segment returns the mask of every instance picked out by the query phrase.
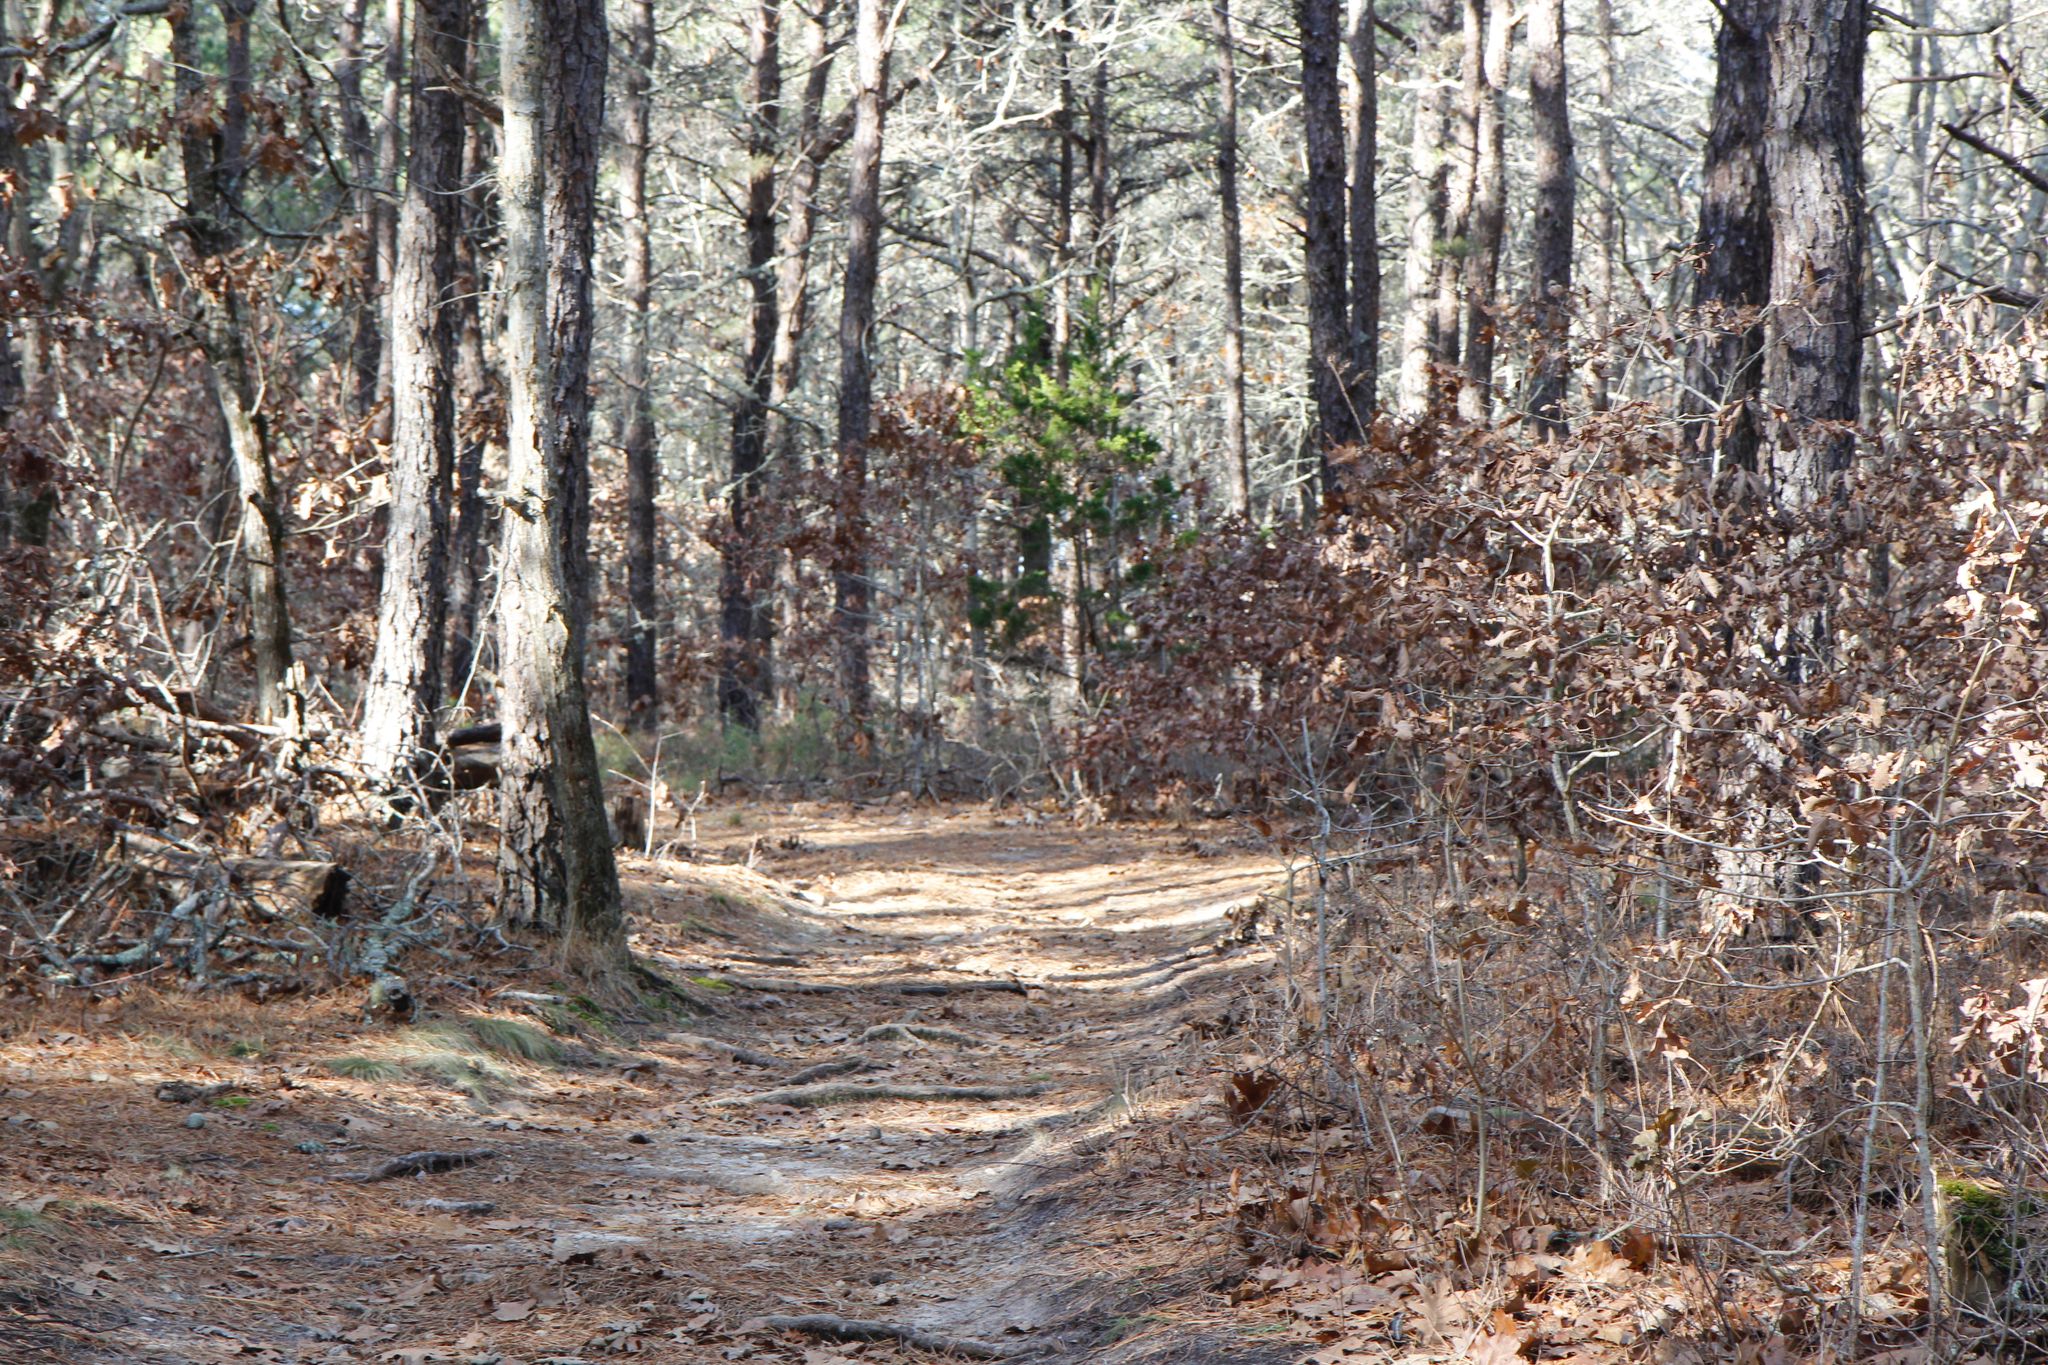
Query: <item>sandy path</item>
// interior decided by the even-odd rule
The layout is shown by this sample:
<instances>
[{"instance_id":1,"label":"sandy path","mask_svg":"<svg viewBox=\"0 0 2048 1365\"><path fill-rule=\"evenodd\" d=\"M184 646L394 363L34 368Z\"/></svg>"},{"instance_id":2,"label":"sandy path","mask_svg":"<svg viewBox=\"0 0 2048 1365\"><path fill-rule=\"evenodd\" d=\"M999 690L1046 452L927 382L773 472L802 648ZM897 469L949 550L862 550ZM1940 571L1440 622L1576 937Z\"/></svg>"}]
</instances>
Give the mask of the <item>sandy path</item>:
<instances>
[{"instance_id":1,"label":"sandy path","mask_svg":"<svg viewBox=\"0 0 2048 1365\"><path fill-rule=\"evenodd\" d=\"M93 1125L90 1085L48 1096L72 1152L105 1141L96 1169L167 1163L213 1187L166 1253L161 1234L103 1228L133 1252L79 1245L88 1274L60 1273L9 1299L18 1359L156 1361L599 1360L630 1352L647 1361L879 1361L929 1358L898 1343L842 1344L760 1326L769 1314L875 1320L1037 1361L1290 1361L1300 1350L1239 1332L1216 1290L1223 1236L1188 1216L1189 1190L1129 1151L1163 1152L1194 1113L1213 1112L1214 1072L1196 1062L1188 1018L1222 1007L1254 952L1213 952L1229 909L1272 881L1272 863L1245 853L1193 848L1186 836L1025 825L972 815L907 812L836 819L756 813L723 834L739 850L758 837L767 872L815 908L775 924L709 922L686 869L638 859L627 868L630 895L655 921L640 945L669 969L703 979L724 1008L715 1017L673 1026L774 1057L776 1066L750 1066L651 1028L598 1064L554 1074L477 1108L387 1087L368 1093L309 1068L268 1124L242 1110L194 1132L142 1104L161 1141L137 1153ZM818 1108L751 1102L809 1067L858 1061L825 1084L1030 1088L1007 1099L859 1099ZM363 1187L336 1178L382 1152L487 1145L501 1156L468 1171ZM428 1198L491 1200L489 1218L418 1208ZM335 1133L319 1158L277 1149L300 1130ZM893 1022L945 1031L926 1040L864 1034ZM111 1181L132 1201L167 1182ZM232 1147L237 1121L271 1139ZM904 982L956 987L944 994L904 994Z\"/></svg>"}]
</instances>

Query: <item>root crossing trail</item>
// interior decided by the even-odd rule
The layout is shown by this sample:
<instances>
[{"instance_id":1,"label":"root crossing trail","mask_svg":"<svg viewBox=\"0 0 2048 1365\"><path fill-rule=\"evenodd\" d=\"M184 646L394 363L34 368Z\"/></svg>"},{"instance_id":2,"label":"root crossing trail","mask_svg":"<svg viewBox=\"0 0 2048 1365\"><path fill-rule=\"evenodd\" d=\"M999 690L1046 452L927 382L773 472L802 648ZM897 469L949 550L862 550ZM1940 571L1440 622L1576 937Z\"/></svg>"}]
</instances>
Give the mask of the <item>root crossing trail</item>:
<instances>
[{"instance_id":1,"label":"root crossing trail","mask_svg":"<svg viewBox=\"0 0 2048 1365\"><path fill-rule=\"evenodd\" d=\"M1203 1194L1171 1157L1215 1118L1216 1073L1199 1056L1201 1022L1229 1009L1260 950L1219 948L1233 911L1275 880L1271 860L1176 833L1094 830L903 810L844 819L754 811L719 834L760 861L758 873L635 858L625 868L647 958L717 1002L708 1017L625 1029L552 1065L500 1063L464 1095L412 1080L433 1065L397 1052L393 1080L367 1034L348 1043L368 1060L307 1060L276 1100L210 1113L205 1127L185 1127L186 1109L142 1098L156 1079L240 1082L255 1096L275 1089L277 1065L178 1069L153 1058L109 1084L52 1087L47 1109L127 1217L71 1248L83 1265L12 1294L49 1360L505 1361L586 1360L861 1362L958 1358L1082 1361L1285 1362L1301 1353L1226 1307L1227 1223L1191 1217ZM406 1179L348 1180L393 1157L484 1148L491 1158ZM139 1132L94 1128L115 1087ZM181 1178L203 1190L181 1215L160 1197ZM479 1011L531 995L482 986ZM160 1198L146 1231L138 1205L152 1189ZM81 1045L73 1070L103 1064Z\"/></svg>"}]
</instances>

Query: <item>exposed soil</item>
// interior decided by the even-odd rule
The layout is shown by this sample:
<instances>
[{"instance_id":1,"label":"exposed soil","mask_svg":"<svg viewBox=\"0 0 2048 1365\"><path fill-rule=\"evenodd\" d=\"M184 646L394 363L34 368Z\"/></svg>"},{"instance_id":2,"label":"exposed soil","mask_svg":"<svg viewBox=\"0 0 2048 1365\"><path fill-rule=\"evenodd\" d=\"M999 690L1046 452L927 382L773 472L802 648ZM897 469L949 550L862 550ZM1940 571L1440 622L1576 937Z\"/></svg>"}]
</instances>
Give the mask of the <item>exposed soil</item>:
<instances>
[{"instance_id":1,"label":"exposed soil","mask_svg":"<svg viewBox=\"0 0 2048 1365\"><path fill-rule=\"evenodd\" d=\"M139 993L111 1002L17 1005L0 1055L0 1193L23 1209L0 1257L0 1356L9 1361L127 1362L468 1360L894 1361L986 1352L1037 1361L1295 1361L1306 1348L1227 1293L1241 1275L1224 1206L1204 1208L1191 1154L1229 1130L1201 1038L1264 952L1230 944L1229 912L1275 880L1271 858L1203 833L1100 830L907 809L848 816L753 809L716 832L728 858L755 850L759 869L627 858L639 952L709 1005L708 1012L602 1016L531 969L415 959L427 1015L407 1030L362 1022L354 994L268 1004ZM925 1342L836 1340L762 1319L821 1316L880 1323ZM495 1154L418 1176L360 1180L394 1157ZM235 1088L160 1099L163 1082Z\"/></svg>"}]
</instances>

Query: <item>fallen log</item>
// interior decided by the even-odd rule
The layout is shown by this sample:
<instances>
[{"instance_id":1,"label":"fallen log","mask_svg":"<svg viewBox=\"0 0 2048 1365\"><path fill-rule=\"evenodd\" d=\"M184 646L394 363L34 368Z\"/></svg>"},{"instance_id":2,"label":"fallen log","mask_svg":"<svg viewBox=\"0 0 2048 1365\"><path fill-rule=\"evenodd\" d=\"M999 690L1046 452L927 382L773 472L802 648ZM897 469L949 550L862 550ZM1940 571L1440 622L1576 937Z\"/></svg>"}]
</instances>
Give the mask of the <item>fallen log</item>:
<instances>
[{"instance_id":1,"label":"fallen log","mask_svg":"<svg viewBox=\"0 0 2048 1365\"><path fill-rule=\"evenodd\" d=\"M242 896L273 918L303 910L329 921L345 917L351 874L334 861L220 856L128 826L123 832L119 855L129 863L179 879L194 881L216 869L226 874L229 892Z\"/></svg>"}]
</instances>

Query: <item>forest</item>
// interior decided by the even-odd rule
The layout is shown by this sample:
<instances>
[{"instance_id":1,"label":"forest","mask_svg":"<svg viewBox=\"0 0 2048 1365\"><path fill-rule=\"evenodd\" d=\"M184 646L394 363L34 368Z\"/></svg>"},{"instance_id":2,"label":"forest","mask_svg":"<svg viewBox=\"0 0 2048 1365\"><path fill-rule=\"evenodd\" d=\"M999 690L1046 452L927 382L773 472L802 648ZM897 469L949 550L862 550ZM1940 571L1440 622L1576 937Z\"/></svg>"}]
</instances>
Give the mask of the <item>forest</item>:
<instances>
[{"instance_id":1,"label":"forest","mask_svg":"<svg viewBox=\"0 0 2048 1365\"><path fill-rule=\"evenodd\" d=\"M1987 1361L2048 1352L2048 8L1994 0L1166 0L0 0L0 1358L25 1361L895 1362Z\"/></svg>"}]
</instances>

